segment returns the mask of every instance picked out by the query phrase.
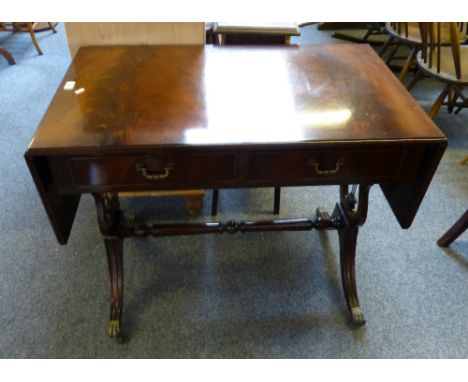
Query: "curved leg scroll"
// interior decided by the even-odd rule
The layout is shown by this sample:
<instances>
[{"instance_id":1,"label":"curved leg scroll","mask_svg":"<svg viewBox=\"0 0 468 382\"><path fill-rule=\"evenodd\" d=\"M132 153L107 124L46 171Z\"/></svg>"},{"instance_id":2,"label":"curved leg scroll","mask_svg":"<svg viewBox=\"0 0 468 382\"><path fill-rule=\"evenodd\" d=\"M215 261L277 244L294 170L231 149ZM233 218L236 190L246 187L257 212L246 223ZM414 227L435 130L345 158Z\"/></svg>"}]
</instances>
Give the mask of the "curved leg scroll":
<instances>
[{"instance_id":1,"label":"curved leg scroll","mask_svg":"<svg viewBox=\"0 0 468 382\"><path fill-rule=\"evenodd\" d=\"M358 299L355 276L355 260L358 230L360 225L364 224L367 213L367 208L368 196L370 185L361 185L359 189L358 201L354 195L355 187L352 192L348 192L348 186L341 186L340 189L341 202L337 204L333 216L340 216L343 222L343 227L338 229L340 248L340 263L342 283L346 303L353 322L357 325L362 325L366 322Z\"/></svg>"}]
</instances>

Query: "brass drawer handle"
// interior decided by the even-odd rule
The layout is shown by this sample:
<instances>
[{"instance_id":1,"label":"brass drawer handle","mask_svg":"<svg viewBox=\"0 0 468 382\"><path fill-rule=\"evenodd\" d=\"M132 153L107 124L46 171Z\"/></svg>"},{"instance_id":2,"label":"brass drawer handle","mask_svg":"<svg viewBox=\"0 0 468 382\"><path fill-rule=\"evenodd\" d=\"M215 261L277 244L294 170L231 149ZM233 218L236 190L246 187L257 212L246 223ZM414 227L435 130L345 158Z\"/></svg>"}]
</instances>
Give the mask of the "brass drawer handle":
<instances>
[{"instance_id":1,"label":"brass drawer handle","mask_svg":"<svg viewBox=\"0 0 468 382\"><path fill-rule=\"evenodd\" d=\"M164 167L164 172L159 174L149 174L147 168L142 165L142 164L138 163L136 166L136 170L142 174L146 179L153 180L163 180L169 177L170 172L173 168L174 167L172 163L166 165L165 169Z\"/></svg>"},{"instance_id":2,"label":"brass drawer handle","mask_svg":"<svg viewBox=\"0 0 468 382\"><path fill-rule=\"evenodd\" d=\"M320 166L318 162L314 159L309 159L307 163L311 168L312 166L314 170L317 174L321 175L325 175L336 174L344 163L344 160L340 158L337 161L334 169L330 170L322 170L318 167Z\"/></svg>"}]
</instances>

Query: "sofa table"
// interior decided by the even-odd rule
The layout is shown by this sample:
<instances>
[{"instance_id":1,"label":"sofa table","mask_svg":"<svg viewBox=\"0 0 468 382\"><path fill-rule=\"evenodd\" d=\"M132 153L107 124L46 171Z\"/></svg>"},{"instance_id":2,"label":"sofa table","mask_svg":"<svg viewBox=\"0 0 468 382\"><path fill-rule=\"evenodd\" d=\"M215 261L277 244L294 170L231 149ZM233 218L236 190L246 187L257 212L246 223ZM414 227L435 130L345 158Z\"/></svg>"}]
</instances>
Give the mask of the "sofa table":
<instances>
[{"instance_id":1,"label":"sofa table","mask_svg":"<svg viewBox=\"0 0 468 382\"><path fill-rule=\"evenodd\" d=\"M401 227L410 227L447 144L445 137L370 47L361 45L317 45L261 47L145 46L89 47L79 49L24 155L58 241L67 244L81 194L92 194L96 202L99 227L104 239L109 268L111 297L109 335L118 338L121 332L123 301L123 239L134 237L291 230L332 229L339 233L341 273L345 300L354 324L365 323L358 299L355 276L355 258L358 229L366 220L369 188L375 184L379 185ZM209 188L316 186L339 185L339 199L332 214L320 209L310 218L263 221L236 221L183 224L143 224L127 218L119 206L118 192L129 192Z\"/></svg>"}]
</instances>

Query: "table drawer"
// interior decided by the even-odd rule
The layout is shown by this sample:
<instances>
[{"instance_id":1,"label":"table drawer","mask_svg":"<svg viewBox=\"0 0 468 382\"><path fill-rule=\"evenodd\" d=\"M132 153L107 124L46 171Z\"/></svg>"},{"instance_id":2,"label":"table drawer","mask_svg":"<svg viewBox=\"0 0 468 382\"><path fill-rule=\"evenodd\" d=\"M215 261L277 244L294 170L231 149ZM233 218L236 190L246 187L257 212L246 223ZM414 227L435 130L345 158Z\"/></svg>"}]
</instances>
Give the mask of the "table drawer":
<instances>
[{"instance_id":1,"label":"table drawer","mask_svg":"<svg viewBox=\"0 0 468 382\"><path fill-rule=\"evenodd\" d=\"M227 181L235 178L235 157L234 153L226 154L211 154L147 155L101 157L89 158L70 158L70 165L75 185L79 187L130 185L165 184L176 184L183 183L189 186L189 182L218 181Z\"/></svg>"},{"instance_id":2,"label":"table drawer","mask_svg":"<svg viewBox=\"0 0 468 382\"><path fill-rule=\"evenodd\" d=\"M366 179L377 179L396 178L400 173L406 154L406 149L379 149L375 150L341 150L281 152L272 152L249 155L248 172L248 180L294 180L307 179L328 180L339 179L340 181Z\"/></svg>"}]
</instances>

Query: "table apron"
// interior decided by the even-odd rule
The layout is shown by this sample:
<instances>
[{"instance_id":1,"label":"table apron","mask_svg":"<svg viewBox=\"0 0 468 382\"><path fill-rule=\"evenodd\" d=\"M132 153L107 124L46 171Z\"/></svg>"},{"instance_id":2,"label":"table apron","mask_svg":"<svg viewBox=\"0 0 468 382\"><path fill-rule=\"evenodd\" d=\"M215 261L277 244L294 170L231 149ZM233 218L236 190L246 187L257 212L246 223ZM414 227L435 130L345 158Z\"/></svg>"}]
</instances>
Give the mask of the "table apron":
<instances>
[{"instance_id":1,"label":"table apron","mask_svg":"<svg viewBox=\"0 0 468 382\"><path fill-rule=\"evenodd\" d=\"M348 149L344 150L330 149L308 150L279 150L243 152L228 151L224 152L202 152L198 153L160 152L127 155L77 156L54 156L47 159L59 193L66 194L130 191L181 190L185 189L307 186L322 185L394 183L405 182L415 173L422 151L417 149L409 150L403 147L372 149Z\"/></svg>"}]
</instances>

